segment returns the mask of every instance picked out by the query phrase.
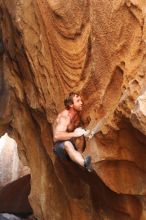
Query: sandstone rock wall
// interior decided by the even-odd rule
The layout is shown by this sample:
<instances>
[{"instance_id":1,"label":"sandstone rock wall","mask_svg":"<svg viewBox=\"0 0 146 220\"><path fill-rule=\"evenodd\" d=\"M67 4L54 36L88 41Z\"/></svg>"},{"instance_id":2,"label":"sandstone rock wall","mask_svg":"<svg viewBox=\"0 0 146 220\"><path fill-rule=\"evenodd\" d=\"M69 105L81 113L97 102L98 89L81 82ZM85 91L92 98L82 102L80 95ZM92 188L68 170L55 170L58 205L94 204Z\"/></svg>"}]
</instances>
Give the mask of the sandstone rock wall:
<instances>
[{"instance_id":1,"label":"sandstone rock wall","mask_svg":"<svg viewBox=\"0 0 146 220\"><path fill-rule=\"evenodd\" d=\"M145 106L146 70L145 62L146 20L146 4L144 0L114 0L110 1L96 0L54 0L24 0L0 0L1 26L0 93L1 104L0 115L0 130L2 134L6 131L15 139L19 147L19 155L24 163L31 168L31 192L29 199L35 214L37 218L43 220L72 219L76 220L103 219L117 220L138 219L142 220L146 218L145 208L146 192L146 167ZM91 140L87 140L87 146L85 154L90 153L93 158L95 173L89 174L72 163L63 164L55 158L52 152L52 124L56 116L63 108L63 98L72 90L80 90L85 102L85 110L83 114L83 119L87 128L92 128L100 122L100 131Z\"/></svg>"}]
</instances>

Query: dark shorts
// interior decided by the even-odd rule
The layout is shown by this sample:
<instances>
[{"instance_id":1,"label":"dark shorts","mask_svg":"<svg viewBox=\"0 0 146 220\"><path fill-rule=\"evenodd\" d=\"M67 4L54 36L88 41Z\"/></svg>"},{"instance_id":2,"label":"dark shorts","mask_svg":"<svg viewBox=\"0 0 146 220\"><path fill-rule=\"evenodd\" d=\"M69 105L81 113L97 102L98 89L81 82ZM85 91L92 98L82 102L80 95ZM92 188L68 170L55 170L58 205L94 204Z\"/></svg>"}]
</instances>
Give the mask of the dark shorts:
<instances>
[{"instance_id":1,"label":"dark shorts","mask_svg":"<svg viewBox=\"0 0 146 220\"><path fill-rule=\"evenodd\" d=\"M69 160L70 159L67 153L64 148L64 142L66 141L59 141L55 142L53 147L53 151L55 154L57 156L61 159L65 160ZM73 145L76 150L76 148L74 142L71 140L67 140L70 141Z\"/></svg>"}]
</instances>

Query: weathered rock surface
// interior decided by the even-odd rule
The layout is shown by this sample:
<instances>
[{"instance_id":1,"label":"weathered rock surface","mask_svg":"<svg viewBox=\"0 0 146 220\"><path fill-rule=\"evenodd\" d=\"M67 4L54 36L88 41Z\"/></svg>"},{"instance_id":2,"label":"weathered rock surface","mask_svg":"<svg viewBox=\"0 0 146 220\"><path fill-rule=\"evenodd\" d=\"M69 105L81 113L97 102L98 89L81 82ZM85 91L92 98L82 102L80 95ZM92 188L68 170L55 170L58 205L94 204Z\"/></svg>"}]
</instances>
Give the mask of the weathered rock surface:
<instances>
[{"instance_id":1,"label":"weathered rock surface","mask_svg":"<svg viewBox=\"0 0 146 220\"><path fill-rule=\"evenodd\" d=\"M24 164L29 166L31 171L31 191L29 199L36 217L42 220L57 220L61 219L86 220L95 219L126 220L130 219L141 220L146 220L146 169L145 104L144 100L146 87L146 2L142 0L110 0L104 1L98 0L94 1L84 0L39 0L35 1L29 0L22 1L18 0L0 0L1 20L0 71L0 128L1 134L7 131L17 142L20 156ZM80 90L85 101L85 110L83 114L83 119L87 128L93 128L98 122L100 126L99 132L91 140L87 140L87 146L85 154L92 154L95 172L89 174L72 163L63 164L52 154L52 123L58 112L62 111L64 96L72 90Z\"/></svg>"},{"instance_id":2,"label":"weathered rock surface","mask_svg":"<svg viewBox=\"0 0 146 220\"><path fill-rule=\"evenodd\" d=\"M141 93L143 94L137 97L139 98L137 98L135 107L132 112L131 117L131 121L134 127L138 129L140 131L145 135L146 135L146 91L143 92L145 93Z\"/></svg>"},{"instance_id":3,"label":"weathered rock surface","mask_svg":"<svg viewBox=\"0 0 146 220\"><path fill-rule=\"evenodd\" d=\"M0 188L13 181L25 175L30 173L29 169L27 166L23 166L23 165L19 159L17 149L17 145L15 141L6 134L0 139Z\"/></svg>"}]
</instances>

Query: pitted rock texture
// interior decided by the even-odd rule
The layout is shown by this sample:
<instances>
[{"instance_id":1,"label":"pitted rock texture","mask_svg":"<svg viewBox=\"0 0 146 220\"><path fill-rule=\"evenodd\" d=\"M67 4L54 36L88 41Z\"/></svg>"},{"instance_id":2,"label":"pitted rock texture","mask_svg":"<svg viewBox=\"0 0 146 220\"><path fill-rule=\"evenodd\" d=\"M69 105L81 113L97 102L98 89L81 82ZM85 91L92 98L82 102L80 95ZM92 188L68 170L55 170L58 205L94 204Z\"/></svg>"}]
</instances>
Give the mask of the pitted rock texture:
<instances>
[{"instance_id":1,"label":"pitted rock texture","mask_svg":"<svg viewBox=\"0 0 146 220\"><path fill-rule=\"evenodd\" d=\"M144 101L146 86L146 58L145 54L146 48L146 2L142 0L92 0L35 0L16 0L0 0L1 21L0 74L0 130L1 134L7 131L18 143L19 155L24 164L29 165L31 172L31 191L29 199L35 215L38 219L47 220L71 219L76 220L106 219L115 220L127 220L131 219L140 220L146 219L146 166L145 107ZM73 163L61 163L52 153L52 124L56 116L63 108L64 97L72 90L80 91L84 100L83 120L86 128L92 129L99 123L100 127L99 132L90 140L86 139L87 145L84 155L91 154L93 160L94 172L90 174Z\"/></svg>"}]
</instances>

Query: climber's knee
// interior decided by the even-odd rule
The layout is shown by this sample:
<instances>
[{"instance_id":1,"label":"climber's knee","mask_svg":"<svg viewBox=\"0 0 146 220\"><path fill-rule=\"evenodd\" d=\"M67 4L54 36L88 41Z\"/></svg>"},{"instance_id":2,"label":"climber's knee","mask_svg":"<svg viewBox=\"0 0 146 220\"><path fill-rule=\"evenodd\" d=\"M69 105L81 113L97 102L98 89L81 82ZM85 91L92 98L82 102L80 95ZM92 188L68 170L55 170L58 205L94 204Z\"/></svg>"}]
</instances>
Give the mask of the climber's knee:
<instances>
[{"instance_id":1,"label":"climber's knee","mask_svg":"<svg viewBox=\"0 0 146 220\"><path fill-rule=\"evenodd\" d=\"M75 149L72 143L70 142L72 141L65 141L64 144L64 149L68 152L75 150Z\"/></svg>"}]
</instances>

